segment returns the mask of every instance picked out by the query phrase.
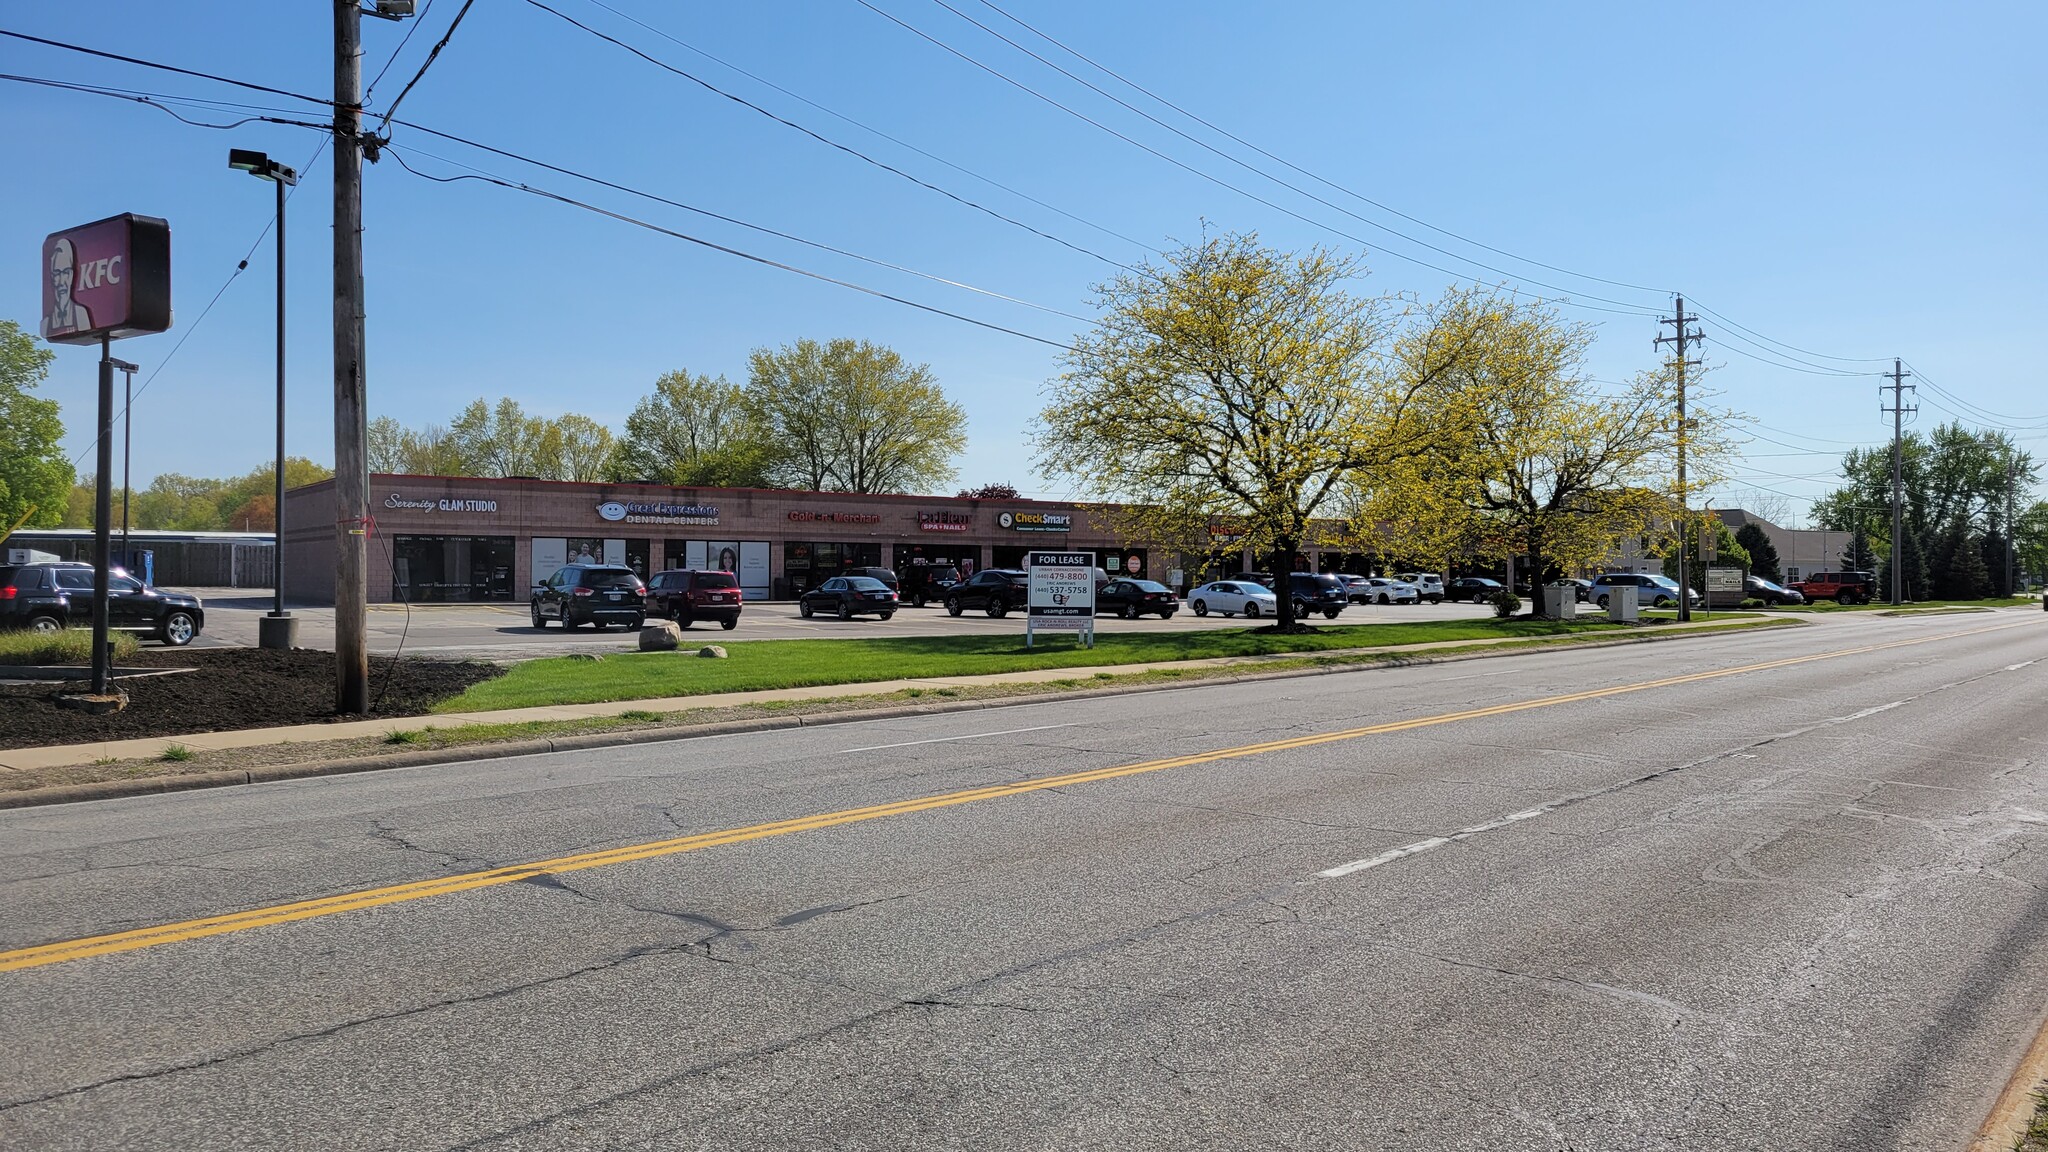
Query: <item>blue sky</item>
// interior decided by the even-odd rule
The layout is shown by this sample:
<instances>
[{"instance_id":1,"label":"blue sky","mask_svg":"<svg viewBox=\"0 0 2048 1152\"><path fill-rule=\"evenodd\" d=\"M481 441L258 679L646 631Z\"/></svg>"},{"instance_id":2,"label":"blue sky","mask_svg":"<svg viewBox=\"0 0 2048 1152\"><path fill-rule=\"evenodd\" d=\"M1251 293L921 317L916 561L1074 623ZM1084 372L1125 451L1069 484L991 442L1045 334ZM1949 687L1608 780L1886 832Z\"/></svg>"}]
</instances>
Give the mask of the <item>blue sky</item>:
<instances>
[{"instance_id":1,"label":"blue sky","mask_svg":"<svg viewBox=\"0 0 2048 1152\"><path fill-rule=\"evenodd\" d=\"M1711 387L1760 422L1734 491L1772 488L1799 510L1828 487L1841 448L1888 437L1872 364L1790 352L1730 326L1829 357L1903 357L1923 374L1919 423L2006 424L2048 457L2048 394L2036 365L2048 181L2048 75L2035 58L2048 21L2041 4L1661 5L1059 3L995 0L1004 11L1186 110L1349 191L1515 257L1486 251L1312 182L1094 71L977 0L946 3L1219 149L1450 256L1312 201L1114 105L929 0L870 0L878 8L1104 125L1280 209L1172 165L935 46L858 3L666 4L637 0L546 0L552 7L831 139L1106 259L1127 262L1211 228L1257 231L1268 244L1361 250L1372 273L1358 288L1436 295L1454 281L1504 282L1576 301L1566 314L1600 324L1594 374L1617 381L1655 362L1650 342L1675 290L1703 306ZM1057 497L1032 471L1026 433L1058 355L1046 345L891 303L499 187L423 181L388 158L367 170L365 195L370 411L414 424L446 422L470 398L509 395L542 414L578 410L616 427L663 370L745 376L748 351L805 337L864 337L929 365L971 418L960 483L1002 482ZM399 117L821 243L1079 316L1113 265L918 187L593 38L525 0L479 0ZM263 149L296 167L316 153L319 134L267 123L204 131L132 102L0 81L11 156L0 183L10 275L0 280L0 315L34 327L44 233L126 210L168 217L173 227L177 329L115 347L157 377L136 405L135 473L239 474L271 455L273 256L267 241L201 324L198 318L269 219L270 189L224 166L229 146ZM312 94L331 92L330 17L321 3L201 6L111 0L95 5L11 5L0 27ZM392 142L422 172L459 175L451 159L756 254L1058 342L1079 322L757 233L394 127ZM290 206L291 451L331 460L329 168L322 158ZM0 72L286 108L317 121L317 107L12 40L0 40ZM63 347L52 380L78 454L89 449L94 351ZM462 5L436 0L370 102L386 108ZM382 68L410 26L365 19L366 78Z\"/></svg>"}]
</instances>

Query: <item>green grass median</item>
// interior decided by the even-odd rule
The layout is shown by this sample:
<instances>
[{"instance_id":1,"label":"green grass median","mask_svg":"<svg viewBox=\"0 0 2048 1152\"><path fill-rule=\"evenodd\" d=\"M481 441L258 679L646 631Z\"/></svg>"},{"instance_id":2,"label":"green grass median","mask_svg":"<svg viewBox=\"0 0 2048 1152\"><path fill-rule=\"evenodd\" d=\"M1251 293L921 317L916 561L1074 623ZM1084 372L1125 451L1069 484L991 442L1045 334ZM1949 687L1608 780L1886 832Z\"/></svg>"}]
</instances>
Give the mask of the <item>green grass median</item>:
<instances>
[{"instance_id":1,"label":"green grass median","mask_svg":"<svg viewBox=\"0 0 2048 1152\"><path fill-rule=\"evenodd\" d=\"M677 652L607 655L601 662L569 657L528 661L437 706L436 712L457 712L874 682L897 679L966 676L1035 670L1298 653L1446 641L1538 638L1573 633L1633 631L1632 627L1605 622L1477 619L1352 626L1320 626L1311 634L1279 636L1243 629L1101 634L1091 650L1062 635L1041 639L1037 648L1025 649L1021 636L979 635L828 640L775 640L726 643L727 659L700 659L689 646Z\"/></svg>"}]
</instances>

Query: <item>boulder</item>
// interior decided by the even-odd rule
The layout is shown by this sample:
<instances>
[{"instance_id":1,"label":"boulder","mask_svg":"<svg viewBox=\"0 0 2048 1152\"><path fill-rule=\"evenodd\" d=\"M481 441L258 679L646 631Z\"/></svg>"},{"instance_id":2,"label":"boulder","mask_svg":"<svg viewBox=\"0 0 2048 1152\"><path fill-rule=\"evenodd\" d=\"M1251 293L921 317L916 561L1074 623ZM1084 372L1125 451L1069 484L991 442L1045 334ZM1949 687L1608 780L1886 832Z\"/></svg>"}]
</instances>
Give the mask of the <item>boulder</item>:
<instances>
[{"instance_id":1,"label":"boulder","mask_svg":"<svg viewBox=\"0 0 2048 1152\"><path fill-rule=\"evenodd\" d=\"M715 645L708 645L699 649L697 653L699 657L718 659L727 658L727 651L723 646Z\"/></svg>"},{"instance_id":2,"label":"boulder","mask_svg":"<svg viewBox=\"0 0 2048 1152\"><path fill-rule=\"evenodd\" d=\"M645 623L639 633L638 648L642 651L674 651L679 647L681 639L681 631L677 624L671 621L655 621Z\"/></svg>"}]
</instances>

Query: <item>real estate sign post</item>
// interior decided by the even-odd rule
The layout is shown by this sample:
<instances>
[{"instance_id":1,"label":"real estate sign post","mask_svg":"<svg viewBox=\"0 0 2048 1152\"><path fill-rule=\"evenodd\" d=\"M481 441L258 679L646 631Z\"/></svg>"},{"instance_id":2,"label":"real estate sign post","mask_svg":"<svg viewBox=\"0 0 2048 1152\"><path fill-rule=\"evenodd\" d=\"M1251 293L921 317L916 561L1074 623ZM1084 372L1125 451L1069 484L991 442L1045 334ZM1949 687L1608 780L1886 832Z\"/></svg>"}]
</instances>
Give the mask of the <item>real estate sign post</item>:
<instances>
[{"instance_id":1,"label":"real estate sign post","mask_svg":"<svg viewBox=\"0 0 2048 1152\"><path fill-rule=\"evenodd\" d=\"M1034 552L1027 553L1028 586L1027 647L1032 647L1036 631L1067 631L1076 633L1084 647L1093 647L1096 555L1088 552Z\"/></svg>"}]
</instances>

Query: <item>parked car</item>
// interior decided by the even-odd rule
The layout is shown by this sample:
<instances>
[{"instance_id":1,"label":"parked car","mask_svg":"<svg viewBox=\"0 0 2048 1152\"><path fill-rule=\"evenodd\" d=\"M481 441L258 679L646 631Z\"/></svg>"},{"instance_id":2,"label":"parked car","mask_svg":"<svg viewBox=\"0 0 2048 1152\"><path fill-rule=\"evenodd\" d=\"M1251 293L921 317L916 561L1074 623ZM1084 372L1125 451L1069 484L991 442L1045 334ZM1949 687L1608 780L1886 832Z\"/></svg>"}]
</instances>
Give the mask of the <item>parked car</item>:
<instances>
[{"instance_id":1,"label":"parked car","mask_svg":"<svg viewBox=\"0 0 2048 1152\"><path fill-rule=\"evenodd\" d=\"M991 618L1001 618L1010 610L1026 607L1028 600L1028 573L1018 569L986 569L975 574L948 593L944 602L949 615L959 616L969 607L981 607Z\"/></svg>"},{"instance_id":2,"label":"parked car","mask_svg":"<svg viewBox=\"0 0 2048 1152\"><path fill-rule=\"evenodd\" d=\"M1436 573L1408 572L1396 574L1396 579L1415 585L1421 598L1433 604L1441 603L1445 596L1445 586L1442 576Z\"/></svg>"},{"instance_id":3,"label":"parked car","mask_svg":"<svg viewBox=\"0 0 2048 1152\"><path fill-rule=\"evenodd\" d=\"M897 573L893 570L881 567L854 567L843 570L840 575L849 577L858 576L875 579L884 584L889 590L898 594L900 601L901 593L901 584Z\"/></svg>"},{"instance_id":4,"label":"parked car","mask_svg":"<svg viewBox=\"0 0 2048 1152\"><path fill-rule=\"evenodd\" d=\"M805 592L799 599L799 615L808 619L820 612L836 614L840 620L847 620L858 614L875 614L885 621L893 616L899 604L897 593L878 579L866 576L837 576L826 580L816 588Z\"/></svg>"},{"instance_id":5,"label":"parked car","mask_svg":"<svg viewBox=\"0 0 2048 1152\"><path fill-rule=\"evenodd\" d=\"M0 567L0 628L24 628L47 632L92 626L95 570L90 564L59 562ZM156 588L116 568L109 571L108 617L110 629L144 633L169 646L184 646L202 631L204 616L201 600L191 594Z\"/></svg>"},{"instance_id":6,"label":"parked car","mask_svg":"<svg viewBox=\"0 0 2048 1152\"><path fill-rule=\"evenodd\" d=\"M1464 601L1480 603L1488 600L1503 589L1503 585L1498 581L1489 578L1471 577L1456 578L1445 586L1444 598L1453 602Z\"/></svg>"},{"instance_id":7,"label":"parked car","mask_svg":"<svg viewBox=\"0 0 2048 1152\"><path fill-rule=\"evenodd\" d=\"M723 571L677 569L658 572L647 581L645 598L647 614L667 617L686 629L698 620L716 620L726 631L735 628L743 609L743 593L733 573Z\"/></svg>"},{"instance_id":8,"label":"parked car","mask_svg":"<svg viewBox=\"0 0 2048 1152\"><path fill-rule=\"evenodd\" d=\"M1171 619L1179 607L1179 601L1171 589L1155 581L1125 578L1110 580L1095 592L1095 613L1114 612L1126 619L1136 619L1147 614L1158 614L1162 620Z\"/></svg>"},{"instance_id":9,"label":"parked car","mask_svg":"<svg viewBox=\"0 0 2048 1152\"><path fill-rule=\"evenodd\" d=\"M1603 609L1608 608L1611 590L1617 587L1632 586L1637 588L1638 604L1649 607L1675 607L1679 601L1680 587L1676 581L1660 574L1638 573L1607 573L1595 577L1592 582L1592 594L1597 605ZM1689 598L1691 606L1699 606L1703 599L1699 590L1691 588Z\"/></svg>"},{"instance_id":10,"label":"parked car","mask_svg":"<svg viewBox=\"0 0 2048 1152\"><path fill-rule=\"evenodd\" d=\"M1271 590L1255 582L1238 580L1219 580L1201 586L1189 592L1188 603L1197 616L1205 616L1214 611L1227 617L1242 615L1252 619L1277 614L1277 598Z\"/></svg>"},{"instance_id":11,"label":"parked car","mask_svg":"<svg viewBox=\"0 0 2048 1152\"><path fill-rule=\"evenodd\" d=\"M1271 591L1274 587L1274 579L1271 573L1246 571L1235 574L1227 578L1233 581L1255 584Z\"/></svg>"},{"instance_id":12,"label":"parked car","mask_svg":"<svg viewBox=\"0 0 2048 1152\"><path fill-rule=\"evenodd\" d=\"M1752 575L1744 578L1745 597L1762 601L1768 605L1801 605L1807 602L1802 593L1763 578Z\"/></svg>"},{"instance_id":13,"label":"parked car","mask_svg":"<svg viewBox=\"0 0 2048 1152\"><path fill-rule=\"evenodd\" d=\"M1295 618L1302 618L1319 611L1328 619L1335 620L1350 603L1348 588L1337 576L1300 572L1295 572L1288 575L1288 590L1293 600Z\"/></svg>"},{"instance_id":14,"label":"parked car","mask_svg":"<svg viewBox=\"0 0 2048 1152\"><path fill-rule=\"evenodd\" d=\"M1416 585L1399 580L1382 577L1372 577L1365 580L1365 598L1363 602L1385 605L1392 604L1415 604L1421 601L1420 590Z\"/></svg>"},{"instance_id":15,"label":"parked car","mask_svg":"<svg viewBox=\"0 0 2048 1152\"><path fill-rule=\"evenodd\" d=\"M1848 570L1816 572L1789 586L1813 603L1829 598L1843 605L1868 603L1876 596L1876 577L1872 572Z\"/></svg>"},{"instance_id":16,"label":"parked car","mask_svg":"<svg viewBox=\"0 0 2048 1152\"><path fill-rule=\"evenodd\" d=\"M1576 600L1581 603L1589 603L1593 595L1593 584L1591 580L1580 578L1570 578L1567 582L1575 586L1576 594Z\"/></svg>"},{"instance_id":17,"label":"parked car","mask_svg":"<svg viewBox=\"0 0 2048 1152\"><path fill-rule=\"evenodd\" d=\"M921 608L932 602L943 602L947 594L961 582L955 569L943 566L913 565L905 570L901 583L897 588L900 602Z\"/></svg>"},{"instance_id":18,"label":"parked car","mask_svg":"<svg viewBox=\"0 0 2048 1152\"><path fill-rule=\"evenodd\" d=\"M600 629L615 624L636 628L643 626L646 612L645 585L629 567L612 565L564 565L531 590L530 615L533 628L544 628L549 620L556 620L567 630L589 623Z\"/></svg>"}]
</instances>

